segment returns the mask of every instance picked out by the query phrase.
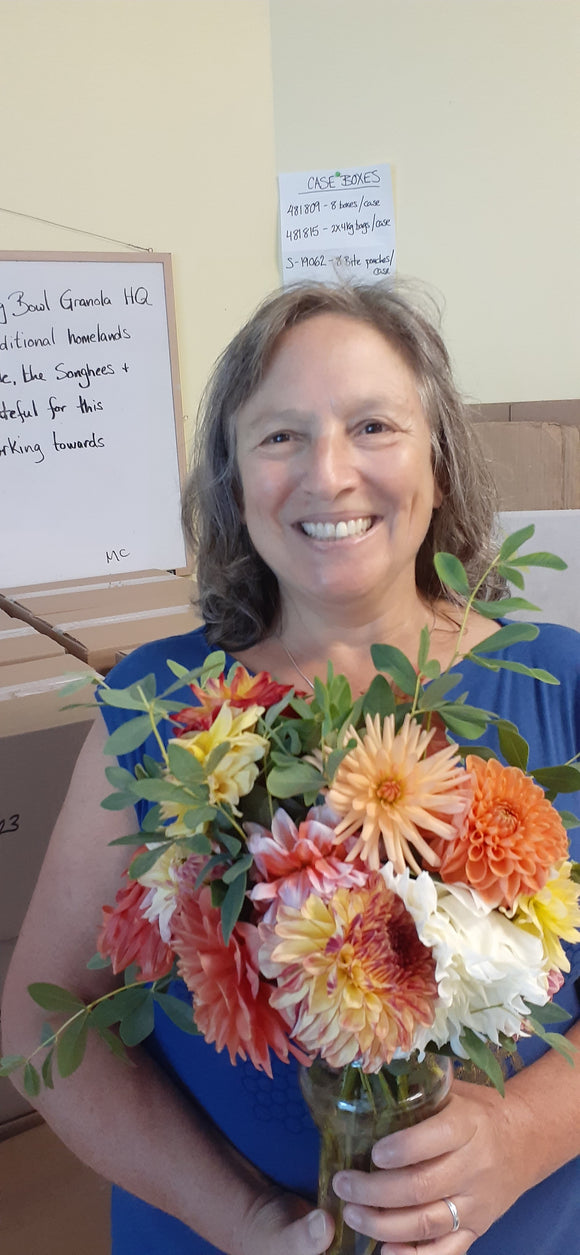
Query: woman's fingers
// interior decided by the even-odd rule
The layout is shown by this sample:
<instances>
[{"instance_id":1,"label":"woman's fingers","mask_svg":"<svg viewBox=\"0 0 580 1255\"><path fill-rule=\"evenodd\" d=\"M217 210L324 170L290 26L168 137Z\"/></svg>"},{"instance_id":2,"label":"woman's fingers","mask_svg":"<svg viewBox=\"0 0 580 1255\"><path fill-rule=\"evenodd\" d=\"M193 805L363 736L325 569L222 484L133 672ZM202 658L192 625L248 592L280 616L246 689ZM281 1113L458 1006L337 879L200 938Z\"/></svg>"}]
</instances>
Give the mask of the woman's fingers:
<instances>
[{"instance_id":1,"label":"woman's fingers","mask_svg":"<svg viewBox=\"0 0 580 1255\"><path fill-rule=\"evenodd\" d=\"M376 1208L408 1208L435 1203L453 1192L453 1182L447 1157L418 1164L413 1167L368 1173L352 1170L336 1174L333 1180L333 1190L344 1201Z\"/></svg>"},{"instance_id":2,"label":"woman's fingers","mask_svg":"<svg viewBox=\"0 0 580 1255\"><path fill-rule=\"evenodd\" d=\"M344 1218L349 1227L378 1241L398 1244L431 1243L435 1240L457 1236L462 1226L454 1230L454 1221L444 1199L419 1207L382 1210L350 1204L344 1207ZM454 1251L466 1250L465 1240L469 1235L469 1241L473 1241L475 1235L464 1230L461 1238L449 1248ZM459 1215L461 1199L456 1204ZM432 1248L429 1244L430 1255Z\"/></svg>"}]
</instances>

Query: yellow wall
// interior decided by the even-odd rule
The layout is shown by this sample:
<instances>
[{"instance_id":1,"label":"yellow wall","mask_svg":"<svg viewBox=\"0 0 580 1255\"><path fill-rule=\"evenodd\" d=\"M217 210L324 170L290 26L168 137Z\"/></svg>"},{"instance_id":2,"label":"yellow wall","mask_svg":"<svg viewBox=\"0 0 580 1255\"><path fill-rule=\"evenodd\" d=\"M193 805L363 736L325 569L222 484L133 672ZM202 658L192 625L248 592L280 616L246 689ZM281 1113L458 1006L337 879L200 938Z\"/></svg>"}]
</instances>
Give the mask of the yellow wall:
<instances>
[{"instance_id":1,"label":"yellow wall","mask_svg":"<svg viewBox=\"0 0 580 1255\"><path fill-rule=\"evenodd\" d=\"M446 299L445 327L462 383L473 397L483 401L576 397L580 276L577 244L578 0L235 0L0 0L0 46L2 50L2 205L173 254L184 409L192 415L212 361L249 310L279 281L276 171L380 160L393 165L400 270L429 281ZM116 245L0 213L0 247L7 249L107 250Z\"/></svg>"},{"instance_id":2,"label":"yellow wall","mask_svg":"<svg viewBox=\"0 0 580 1255\"><path fill-rule=\"evenodd\" d=\"M0 0L0 46L2 53L2 141L0 205L173 254L184 412L193 415L212 361L262 295L278 283L276 256L276 197L268 0ZM5 249L108 250L124 247L0 213L0 247Z\"/></svg>"},{"instance_id":3,"label":"yellow wall","mask_svg":"<svg viewBox=\"0 0 580 1255\"><path fill-rule=\"evenodd\" d=\"M501 401L575 397L579 395L580 292L578 123L580 116L580 6L577 0L271 0L274 96L278 168L285 171L385 161L393 166L399 270L428 281L446 299L445 330L464 387L479 401Z\"/></svg>"}]
</instances>

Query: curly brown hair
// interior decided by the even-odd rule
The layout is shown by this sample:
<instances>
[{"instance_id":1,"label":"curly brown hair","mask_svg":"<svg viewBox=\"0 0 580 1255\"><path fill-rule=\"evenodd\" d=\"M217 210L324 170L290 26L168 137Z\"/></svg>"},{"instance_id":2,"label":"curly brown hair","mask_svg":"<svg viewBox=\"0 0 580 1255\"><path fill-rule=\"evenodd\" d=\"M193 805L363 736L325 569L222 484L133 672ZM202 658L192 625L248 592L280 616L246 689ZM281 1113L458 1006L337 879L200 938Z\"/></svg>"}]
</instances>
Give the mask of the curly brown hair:
<instances>
[{"instance_id":1,"label":"curly brown hair","mask_svg":"<svg viewBox=\"0 0 580 1255\"><path fill-rule=\"evenodd\" d=\"M448 354L435 323L397 284L330 286L316 284L300 284L269 296L231 342L217 362L201 402L192 467L184 492L183 519L186 535L197 556L198 603L205 622L208 640L231 650L247 648L272 633L280 610L278 581L253 546L241 515L242 494L236 458L235 414L259 387L283 332L300 322L324 313L342 314L377 329L403 357L412 370L431 433L433 471L443 497L416 558L416 589L427 602L450 594L441 585L432 562L436 551L452 552L464 563L472 586L479 581L494 555L495 487L453 377ZM503 582L492 572L479 591L479 597L495 600L506 590Z\"/></svg>"}]
</instances>

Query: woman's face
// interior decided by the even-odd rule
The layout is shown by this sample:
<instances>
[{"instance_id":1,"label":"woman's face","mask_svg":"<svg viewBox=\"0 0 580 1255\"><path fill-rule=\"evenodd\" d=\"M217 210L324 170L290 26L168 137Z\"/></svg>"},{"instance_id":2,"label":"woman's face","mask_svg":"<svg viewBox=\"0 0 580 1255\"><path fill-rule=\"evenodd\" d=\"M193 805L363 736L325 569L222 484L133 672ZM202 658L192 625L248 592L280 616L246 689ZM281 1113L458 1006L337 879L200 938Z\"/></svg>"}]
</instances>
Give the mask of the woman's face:
<instances>
[{"instance_id":1,"label":"woman's face","mask_svg":"<svg viewBox=\"0 0 580 1255\"><path fill-rule=\"evenodd\" d=\"M415 558L441 496L432 472L430 434L412 371L394 347L373 327L343 315L323 313L301 322L283 334L260 387L242 408L237 419L238 462L242 485L244 518L256 550L278 578L282 599L304 599L335 606L359 599L380 611L379 603L394 592L407 593L415 588Z\"/></svg>"}]
</instances>

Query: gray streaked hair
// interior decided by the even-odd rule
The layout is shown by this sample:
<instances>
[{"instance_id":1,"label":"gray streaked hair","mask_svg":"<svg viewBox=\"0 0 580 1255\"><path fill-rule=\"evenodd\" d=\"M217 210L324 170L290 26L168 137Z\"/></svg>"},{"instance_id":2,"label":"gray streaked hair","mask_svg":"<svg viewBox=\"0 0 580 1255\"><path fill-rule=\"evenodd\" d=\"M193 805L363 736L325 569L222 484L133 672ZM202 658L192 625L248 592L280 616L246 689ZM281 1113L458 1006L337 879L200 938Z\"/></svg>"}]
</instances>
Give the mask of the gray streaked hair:
<instances>
[{"instance_id":1,"label":"gray streaked hair","mask_svg":"<svg viewBox=\"0 0 580 1255\"><path fill-rule=\"evenodd\" d=\"M208 640L231 650L244 649L266 637L276 625L281 605L277 579L255 550L242 517L242 492L236 457L235 415L259 387L284 332L298 323L324 313L340 314L373 327L399 352L412 371L430 429L434 476L444 496L416 557L416 589L427 603L450 594L441 586L432 561L437 550L451 552L464 563L472 587L481 579L495 552L493 540L496 508L495 486L453 377L448 353L434 322L398 284L328 286L309 282L273 294L264 301L218 359L200 405L192 468L183 494L183 527L197 558L198 604L207 627ZM480 586L479 597L493 601L505 592L504 582L494 573Z\"/></svg>"}]
</instances>

